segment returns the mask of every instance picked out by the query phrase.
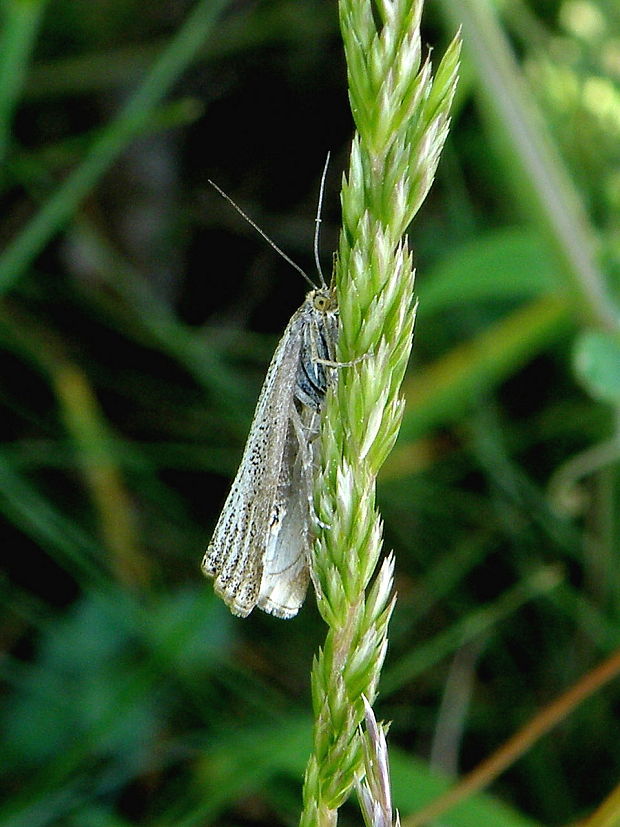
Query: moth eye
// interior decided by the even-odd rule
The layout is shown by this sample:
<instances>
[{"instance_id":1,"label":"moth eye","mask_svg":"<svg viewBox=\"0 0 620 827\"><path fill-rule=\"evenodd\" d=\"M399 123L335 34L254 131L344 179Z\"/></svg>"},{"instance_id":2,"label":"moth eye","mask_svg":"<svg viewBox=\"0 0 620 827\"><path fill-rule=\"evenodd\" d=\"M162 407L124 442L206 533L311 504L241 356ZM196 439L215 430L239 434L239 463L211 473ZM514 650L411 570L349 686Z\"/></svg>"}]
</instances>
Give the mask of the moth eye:
<instances>
[{"instance_id":1,"label":"moth eye","mask_svg":"<svg viewBox=\"0 0 620 827\"><path fill-rule=\"evenodd\" d=\"M326 297L322 296L317 296L314 300L314 306L316 310L322 311L326 310L328 305L328 301Z\"/></svg>"}]
</instances>

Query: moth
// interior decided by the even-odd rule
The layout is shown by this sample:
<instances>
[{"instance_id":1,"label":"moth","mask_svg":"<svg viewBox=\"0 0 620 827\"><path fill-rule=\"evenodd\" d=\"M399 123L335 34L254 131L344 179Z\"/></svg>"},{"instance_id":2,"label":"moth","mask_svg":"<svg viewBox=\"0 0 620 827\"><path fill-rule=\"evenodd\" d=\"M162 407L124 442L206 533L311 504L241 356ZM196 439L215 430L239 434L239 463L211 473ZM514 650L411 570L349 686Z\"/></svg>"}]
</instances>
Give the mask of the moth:
<instances>
[{"instance_id":1,"label":"moth","mask_svg":"<svg viewBox=\"0 0 620 827\"><path fill-rule=\"evenodd\" d=\"M234 614L246 617L255 606L282 619L295 616L304 600L309 580L309 550L312 537L312 479L315 465L318 428L325 395L337 374L336 349L339 329L338 306L335 288L327 286L320 267L318 252L318 235L320 212L327 166L326 162L321 181L314 248L321 284L317 287L218 186L213 185L273 247L314 286L289 321L269 366L257 405L240 465L202 562L202 571L214 580L214 589Z\"/></svg>"}]
</instances>

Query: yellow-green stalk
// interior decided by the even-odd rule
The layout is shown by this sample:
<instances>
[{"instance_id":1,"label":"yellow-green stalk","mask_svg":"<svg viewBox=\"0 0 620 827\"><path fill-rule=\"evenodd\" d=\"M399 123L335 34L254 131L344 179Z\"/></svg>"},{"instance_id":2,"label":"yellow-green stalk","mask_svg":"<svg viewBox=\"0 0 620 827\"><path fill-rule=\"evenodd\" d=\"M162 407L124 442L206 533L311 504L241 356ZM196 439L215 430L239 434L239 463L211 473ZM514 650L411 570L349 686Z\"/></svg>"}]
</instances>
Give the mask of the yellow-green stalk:
<instances>
[{"instance_id":1,"label":"yellow-green stalk","mask_svg":"<svg viewBox=\"0 0 620 827\"><path fill-rule=\"evenodd\" d=\"M321 465L315 487L315 504L319 525L311 563L319 610L328 627L326 639L313 664L314 744L305 775L302 827L325 827L337 824L337 810L349 796L352 786L365 775L359 726L364 718L364 695L372 704L386 651L388 622L395 602L392 594L393 556L386 557L369 589L382 548L382 524L375 505L375 477L396 439L403 411L400 387L410 353L415 313L414 268L405 232L431 186L449 125L449 112L457 80L460 43L458 35L446 51L433 79L429 60L421 61L420 20L422 0L377 0L374 8L369 0L339 0L340 19L348 70L349 94L356 130L342 192L343 222L335 268L340 313L339 360L355 364L340 369L339 379L326 402L321 435Z\"/></svg>"}]
</instances>

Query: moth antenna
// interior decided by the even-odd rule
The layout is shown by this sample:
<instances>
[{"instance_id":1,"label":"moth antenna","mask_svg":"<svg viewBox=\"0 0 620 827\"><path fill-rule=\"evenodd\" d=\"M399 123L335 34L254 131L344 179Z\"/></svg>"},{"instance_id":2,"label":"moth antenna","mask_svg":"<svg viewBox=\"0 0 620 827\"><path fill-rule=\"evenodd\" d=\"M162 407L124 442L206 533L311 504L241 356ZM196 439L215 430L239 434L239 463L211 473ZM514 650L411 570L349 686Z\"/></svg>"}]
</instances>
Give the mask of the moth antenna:
<instances>
[{"instance_id":1,"label":"moth antenna","mask_svg":"<svg viewBox=\"0 0 620 827\"><path fill-rule=\"evenodd\" d=\"M281 257L303 276L304 279L316 290L316 286L314 283L300 266L293 261L287 254L283 252L269 236L240 208L231 197L226 194L217 184L208 178L208 183L227 201L231 204L234 208L264 239Z\"/></svg>"},{"instance_id":2,"label":"moth antenna","mask_svg":"<svg viewBox=\"0 0 620 827\"><path fill-rule=\"evenodd\" d=\"M327 285L321 268L319 252L319 244L321 217L322 206L324 193L325 182L331 153L328 151L321 179L318 201L317 212L315 223L314 246L314 254L316 267L319 275L322 287L326 289Z\"/></svg>"}]
</instances>

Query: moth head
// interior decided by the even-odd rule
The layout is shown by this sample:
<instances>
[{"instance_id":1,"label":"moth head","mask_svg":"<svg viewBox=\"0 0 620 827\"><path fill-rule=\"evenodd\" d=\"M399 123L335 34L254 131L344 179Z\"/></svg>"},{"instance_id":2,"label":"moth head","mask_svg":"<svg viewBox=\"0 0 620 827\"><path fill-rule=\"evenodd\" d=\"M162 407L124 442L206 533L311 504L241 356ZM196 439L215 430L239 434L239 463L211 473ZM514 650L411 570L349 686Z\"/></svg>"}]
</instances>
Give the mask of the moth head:
<instances>
[{"instance_id":1,"label":"moth head","mask_svg":"<svg viewBox=\"0 0 620 827\"><path fill-rule=\"evenodd\" d=\"M332 290L326 289L319 289L312 292L309 297L313 309L321 313L333 312L337 310L337 302L335 294Z\"/></svg>"}]
</instances>

